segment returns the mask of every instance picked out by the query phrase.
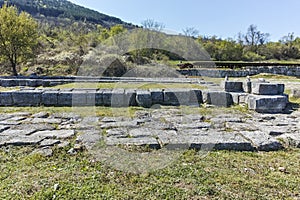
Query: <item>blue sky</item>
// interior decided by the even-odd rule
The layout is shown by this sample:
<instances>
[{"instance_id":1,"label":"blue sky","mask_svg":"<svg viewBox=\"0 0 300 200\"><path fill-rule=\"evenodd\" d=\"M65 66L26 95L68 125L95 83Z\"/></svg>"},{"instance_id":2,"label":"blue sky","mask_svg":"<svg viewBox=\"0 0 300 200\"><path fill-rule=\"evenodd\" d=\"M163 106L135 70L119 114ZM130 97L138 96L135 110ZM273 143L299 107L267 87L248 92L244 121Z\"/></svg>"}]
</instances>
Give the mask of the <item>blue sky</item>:
<instances>
[{"instance_id":1,"label":"blue sky","mask_svg":"<svg viewBox=\"0 0 300 200\"><path fill-rule=\"evenodd\" d=\"M144 20L149 19L153 19L158 22L165 24L167 30L179 33L185 28L189 27L193 27L199 30L200 35L210 36L215 35L224 38L235 38L239 32L245 33L250 24L256 24L260 31L271 34L270 39L274 41L278 40L283 36L289 33L294 32L296 36L300 36L300 0L236 0L150 0L128 0L124 1L118 0L70 0L72 2L112 16L118 17L124 21L139 25Z\"/></svg>"}]
</instances>

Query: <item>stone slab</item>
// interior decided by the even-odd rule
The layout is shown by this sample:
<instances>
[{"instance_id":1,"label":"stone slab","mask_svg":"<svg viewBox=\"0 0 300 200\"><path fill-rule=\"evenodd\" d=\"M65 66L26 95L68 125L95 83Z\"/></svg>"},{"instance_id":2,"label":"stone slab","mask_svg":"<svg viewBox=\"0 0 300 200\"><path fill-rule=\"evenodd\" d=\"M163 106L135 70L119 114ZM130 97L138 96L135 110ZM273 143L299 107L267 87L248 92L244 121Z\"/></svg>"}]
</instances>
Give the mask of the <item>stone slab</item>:
<instances>
[{"instance_id":1,"label":"stone slab","mask_svg":"<svg viewBox=\"0 0 300 200\"><path fill-rule=\"evenodd\" d=\"M152 100L151 93L150 91L142 90L138 90L136 94L136 101L138 105L142 107L149 108L152 106Z\"/></svg>"},{"instance_id":2,"label":"stone slab","mask_svg":"<svg viewBox=\"0 0 300 200\"><path fill-rule=\"evenodd\" d=\"M105 139L105 142L107 146L116 146L120 145L131 146L147 146L150 148L154 149L158 149L161 147L155 138L148 137L138 138L116 138L110 137Z\"/></svg>"},{"instance_id":3,"label":"stone slab","mask_svg":"<svg viewBox=\"0 0 300 200\"><path fill-rule=\"evenodd\" d=\"M50 131L39 131L31 135L33 137L42 137L50 139L65 139L73 137L75 134L74 130L54 130Z\"/></svg>"},{"instance_id":4,"label":"stone slab","mask_svg":"<svg viewBox=\"0 0 300 200\"><path fill-rule=\"evenodd\" d=\"M261 131L241 131L240 134L242 135L250 141L251 141L255 148L260 151L276 151L282 149L283 149L283 147L281 143L277 140L268 134Z\"/></svg>"},{"instance_id":5,"label":"stone slab","mask_svg":"<svg viewBox=\"0 0 300 200\"><path fill-rule=\"evenodd\" d=\"M12 96L13 92L0 92L0 106L12 106L14 105Z\"/></svg>"},{"instance_id":6,"label":"stone slab","mask_svg":"<svg viewBox=\"0 0 300 200\"><path fill-rule=\"evenodd\" d=\"M40 106L42 102L42 91L34 90L29 90L25 91L26 90L22 91L13 92L12 96L14 105L17 106Z\"/></svg>"},{"instance_id":7,"label":"stone slab","mask_svg":"<svg viewBox=\"0 0 300 200\"><path fill-rule=\"evenodd\" d=\"M286 108L288 100L288 98L287 96L283 96L275 95L274 96L268 95L249 95L248 102L248 108L251 110L255 110L256 112L265 113L280 113Z\"/></svg>"}]
</instances>

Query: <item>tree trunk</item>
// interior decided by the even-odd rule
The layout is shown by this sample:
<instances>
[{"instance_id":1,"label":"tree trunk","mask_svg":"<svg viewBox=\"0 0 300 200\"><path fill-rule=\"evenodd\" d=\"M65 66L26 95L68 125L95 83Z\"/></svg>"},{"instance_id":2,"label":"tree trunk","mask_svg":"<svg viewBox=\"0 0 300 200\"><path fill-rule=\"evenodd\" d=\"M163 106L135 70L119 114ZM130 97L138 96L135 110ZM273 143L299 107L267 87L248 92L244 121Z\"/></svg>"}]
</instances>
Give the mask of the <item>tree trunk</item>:
<instances>
[{"instance_id":1,"label":"tree trunk","mask_svg":"<svg viewBox=\"0 0 300 200\"><path fill-rule=\"evenodd\" d=\"M11 64L13 76L18 76L18 74L16 68L16 63L15 62L11 60Z\"/></svg>"}]
</instances>

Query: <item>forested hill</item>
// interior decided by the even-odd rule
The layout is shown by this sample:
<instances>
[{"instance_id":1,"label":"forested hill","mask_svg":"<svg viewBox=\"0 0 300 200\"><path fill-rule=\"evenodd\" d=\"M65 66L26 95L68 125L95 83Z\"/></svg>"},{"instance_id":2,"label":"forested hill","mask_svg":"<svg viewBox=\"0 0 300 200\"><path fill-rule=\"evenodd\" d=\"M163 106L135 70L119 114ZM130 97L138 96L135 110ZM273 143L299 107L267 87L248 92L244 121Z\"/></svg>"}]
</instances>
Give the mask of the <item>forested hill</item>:
<instances>
[{"instance_id":1,"label":"forested hill","mask_svg":"<svg viewBox=\"0 0 300 200\"><path fill-rule=\"evenodd\" d=\"M83 21L96 24L99 24L107 28L113 26L117 24L122 24L125 28L130 28L134 27L134 25L122 21L121 19L103 14L93 10L77 5L66 0L7 0L9 1L0 0L0 4L3 5L5 1L12 5L17 6L20 10L25 11L29 13L34 17L38 19L45 18L51 18L52 20L56 18L59 19L68 19L78 21Z\"/></svg>"}]
</instances>

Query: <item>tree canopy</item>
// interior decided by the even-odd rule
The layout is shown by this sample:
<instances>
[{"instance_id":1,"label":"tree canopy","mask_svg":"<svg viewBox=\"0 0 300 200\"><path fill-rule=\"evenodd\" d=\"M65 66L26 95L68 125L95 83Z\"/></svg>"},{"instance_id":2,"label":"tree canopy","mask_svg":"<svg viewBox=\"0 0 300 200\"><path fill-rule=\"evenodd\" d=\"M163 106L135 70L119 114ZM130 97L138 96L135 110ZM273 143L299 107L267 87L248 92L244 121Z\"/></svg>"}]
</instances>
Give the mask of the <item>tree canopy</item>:
<instances>
[{"instance_id":1,"label":"tree canopy","mask_svg":"<svg viewBox=\"0 0 300 200\"><path fill-rule=\"evenodd\" d=\"M37 43L38 32L37 29L37 22L28 14L24 12L19 13L17 8L13 6L8 6L4 4L0 10L0 56L6 59L10 62L11 66L12 73L16 76L18 74L17 69L17 64L25 59L27 59L33 55L33 50Z\"/></svg>"}]
</instances>

